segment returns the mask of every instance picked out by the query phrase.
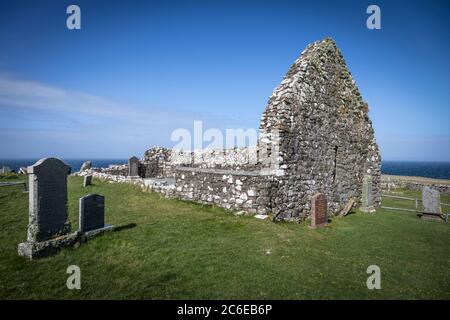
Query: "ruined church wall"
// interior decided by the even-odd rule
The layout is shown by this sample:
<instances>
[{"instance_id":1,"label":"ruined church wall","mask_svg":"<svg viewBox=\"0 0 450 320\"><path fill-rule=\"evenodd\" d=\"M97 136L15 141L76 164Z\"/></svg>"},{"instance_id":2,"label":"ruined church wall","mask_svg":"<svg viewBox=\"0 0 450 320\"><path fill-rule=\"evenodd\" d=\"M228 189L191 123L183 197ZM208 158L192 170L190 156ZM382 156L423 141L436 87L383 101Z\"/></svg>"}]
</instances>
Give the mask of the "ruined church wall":
<instances>
[{"instance_id":1,"label":"ruined church wall","mask_svg":"<svg viewBox=\"0 0 450 320\"><path fill-rule=\"evenodd\" d=\"M124 164L125 165L111 165L107 168L100 168L97 170L101 173L117 176L119 176L126 177L128 174L128 165Z\"/></svg>"},{"instance_id":2,"label":"ruined church wall","mask_svg":"<svg viewBox=\"0 0 450 320\"><path fill-rule=\"evenodd\" d=\"M141 171L140 176L146 178L156 178L169 177L174 175L170 170L170 166L169 161L172 151L169 149L162 147L155 147L148 150L144 153L144 158L140 162Z\"/></svg>"},{"instance_id":3,"label":"ruined church wall","mask_svg":"<svg viewBox=\"0 0 450 320\"><path fill-rule=\"evenodd\" d=\"M331 39L309 45L301 56L291 67L280 86L275 89L269 101L261 121L260 129L262 138L274 130L278 130L279 148L279 166L285 174L277 177L278 188L273 201L275 217L280 220L290 220L305 219L309 214L311 197L319 191L326 195L330 212L336 214L352 196L360 199L363 175L368 174L373 176L373 194L377 205L380 200L380 156L374 137L372 125L368 115L368 109L346 67L343 57Z\"/></svg>"},{"instance_id":4,"label":"ruined church wall","mask_svg":"<svg viewBox=\"0 0 450 320\"><path fill-rule=\"evenodd\" d=\"M180 167L175 170L175 177L176 181L174 193L176 196L182 199L208 204L214 204L227 209L234 210L243 210L251 213L266 214L270 213L271 203L271 196L273 184L273 177L259 172L253 172L230 170Z\"/></svg>"},{"instance_id":5,"label":"ruined church wall","mask_svg":"<svg viewBox=\"0 0 450 320\"><path fill-rule=\"evenodd\" d=\"M260 168L258 162L257 147L238 148L230 149L211 149L197 150L190 152L174 150L158 147L147 150L141 163L143 167L143 177L174 177L176 167L187 167L209 169L238 170L256 170Z\"/></svg>"}]
</instances>

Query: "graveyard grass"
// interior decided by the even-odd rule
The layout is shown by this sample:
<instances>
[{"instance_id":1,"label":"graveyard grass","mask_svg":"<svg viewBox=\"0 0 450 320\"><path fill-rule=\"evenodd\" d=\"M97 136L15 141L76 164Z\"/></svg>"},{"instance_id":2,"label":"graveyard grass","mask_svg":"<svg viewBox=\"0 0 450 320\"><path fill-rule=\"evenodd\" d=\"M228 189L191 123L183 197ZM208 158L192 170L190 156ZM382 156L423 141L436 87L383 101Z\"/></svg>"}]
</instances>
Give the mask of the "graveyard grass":
<instances>
[{"instance_id":1,"label":"graveyard grass","mask_svg":"<svg viewBox=\"0 0 450 320\"><path fill-rule=\"evenodd\" d=\"M98 193L105 196L106 222L122 229L101 235L76 248L64 249L55 256L31 262L17 255L17 244L26 239L28 212L28 195L19 187L0 187L0 299L276 299L450 299L450 224L421 220L413 213L378 210L376 214L364 214L357 211L343 218L333 218L329 227L312 230L306 224L274 223L249 217L239 217L219 208L163 198L153 193L145 193L136 187L126 184L113 184L94 179L93 186L82 188L82 178L70 176L68 180L69 208L73 231L78 227L78 198L89 193ZM378 265L382 271L381 290L368 290L366 286L367 275L366 270L369 265ZM68 265L78 265L81 269L81 290L68 290L66 285ZM442 202L450 202L449 197L442 197ZM410 191L399 191L409 195L415 194Z\"/></svg>"}]
</instances>

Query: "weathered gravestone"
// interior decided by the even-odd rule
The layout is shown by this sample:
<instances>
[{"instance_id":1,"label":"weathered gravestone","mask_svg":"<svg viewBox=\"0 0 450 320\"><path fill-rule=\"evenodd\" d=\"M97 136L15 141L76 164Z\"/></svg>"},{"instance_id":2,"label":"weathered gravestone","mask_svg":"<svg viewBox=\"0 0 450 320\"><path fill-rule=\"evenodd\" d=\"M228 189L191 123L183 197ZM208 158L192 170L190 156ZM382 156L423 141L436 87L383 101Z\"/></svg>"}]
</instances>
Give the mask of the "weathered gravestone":
<instances>
[{"instance_id":1,"label":"weathered gravestone","mask_svg":"<svg viewBox=\"0 0 450 320\"><path fill-rule=\"evenodd\" d=\"M374 207L373 200L373 191L372 176L368 175L365 175L363 179L362 202L361 200L361 204L362 203L360 210L364 212L371 213L376 211Z\"/></svg>"},{"instance_id":2,"label":"weathered gravestone","mask_svg":"<svg viewBox=\"0 0 450 320\"><path fill-rule=\"evenodd\" d=\"M104 202L104 196L96 194L90 194L83 197L79 199L79 232L84 233L105 231L113 228L109 225L105 225Z\"/></svg>"},{"instance_id":3,"label":"weathered gravestone","mask_svg":"<svg viewBox=\"0 0 450 320\"><path fill-rule=\"evenodd\" d=\"M85 177L84 175L83 186L84 187L92 185L92 180L93 176L91 175L86 175Z\"/></svg>"},{"instance_id":4,"label":"weathered gravestone","mask_svg":"<svg viewBox=\"0 0 450 320\"><path fill-rule=\"evenodd\" d=\"M328 224L327 202L326 197L321 193L317 193L312 197L311 204L311 223L310 227L314 229L318 227L324 226Z\"/></svg>"},{"instance_id":5,"label":"weathered gravestone","mask_svg":"<svg viewBox=\"0 0 450 320\"><path fill-rule=\"evenodd\" d=\"M92 161L85 161L82 165L80 169L80 172L83 171L90 169L92 165Z\"/></svg>"},{"instance_id":6,"label":"weathered gravestone","mask_svg":"<svg viewBox=\"0 0 450 320\"><path fill-rule=\"evenodd\" d=\"M440 196L440 192L429 187L426 186L422 188L422 193L423 213L422 218L428 219L432 219L441 220L441 213Z\"/></svg>"},{"instance_id":7,"label":"weathered gravestone","mask_svg":"<svg viewBox=\"0 0 450 320\"><path fill-rule=\"evenodd\" d=\"M24 256L31 258L45 256L55 249L74 240L76 234L69 235L71 228L68 218L67 197L67 176L71 171L70 167L60 160L56 158L43 158L27 169L29 180L29 220L27 237L27 241L18 245L18 254Z\"/></svg>"},{"instance_id":8,"label":"weathered gravestone","mask_svg":"<svg viewBox=\"0 0 450 320\"><path fill-rule=\"evenodd\" d=\"M346 205L344 207L339 214L339 216L346 216L350 212L354 205L356 201L355 202L355 198L350 198Z\"/></svg>"},{"instance_id":9,"label":"weathered gravestone","mask_svg":"<svg viewBox=\"0 0 450 320\"><path fill-rule=\"evenodd\" d=\"M129 158L128 163L128 176L132 178L138 178L139 176L139 160L137 157L133 156L134 157Z\"/></svg>"}]
</instances>

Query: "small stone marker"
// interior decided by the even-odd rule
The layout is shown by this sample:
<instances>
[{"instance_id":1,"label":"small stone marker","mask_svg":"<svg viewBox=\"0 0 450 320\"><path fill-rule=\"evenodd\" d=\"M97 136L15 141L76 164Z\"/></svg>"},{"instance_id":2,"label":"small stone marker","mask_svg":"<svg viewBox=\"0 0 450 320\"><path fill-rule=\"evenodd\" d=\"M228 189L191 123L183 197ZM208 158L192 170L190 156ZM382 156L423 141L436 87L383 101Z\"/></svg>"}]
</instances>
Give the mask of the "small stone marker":
<instances>
[{"instance_id":1,"label":"small stone marker","mask_svg":"<svg viewBox=\"0 0 450 320\"><path fill-rule=\"evenodd\" d=\"M96 230L100 230L105 228L104 216L104 196L96 194L90 194L83 197L79 199L79 232L85 233L91 231ZM106 226L107 228L112 227L110 226Z\"/></svg>"},{"instance_id":2,"label":"small stone marker","mask_svg":"<svg viewBox=\"0 0 450 320\"><path fill-rule=\"evenodd\" d=\"M20 167L19 172L19 174L27 174L27 169L24 167Z\"/></svg>"},{"instance_id":3,"label":"small stone marker","mask_svg":"<svg viewBox=\"0 0 450 320\"><path fill-rule=\"evenodd\" d=\"M92 165L92 161L85 161L82 165L80 169L80 172L83 171L90 169Z\"/></svg>"},{"instance_id":4,"label":"small stone marker","mask_svg":"<svg viewBox=\"0 0 450 320\"><path fill-rule=\"evenodd\" d=\"M93 176L91 175L86 175L85 177L84 175L83 186L84 187L92 185L92 180Z\"/></svg>"},{"instance_id":5,"label":"small stone marker","mask_svg":"<svg viewBox=\"0 0 450 320\"><path fill-rule=\"evenodd\" d=\"M376 211L373 204L373 193L372 176L368 175L365 175L363 179L362 201L362 205L360 209L360 210L364 212L371 213Z\"/></svg>"},{"instance_id":6,"label":"small stone marker","mask_svg":"<svg viewBox=\"0 0 450 320\"><path fill-rule=\"evenodd\" d=\"M27 238L26 242L19 244L18 249L19 255L26 256L30 258L46 255L47 251L57 248L61 242L68 241L64 237L70 233L71 227L68 217L67 196L67 176L71 170L69 166L62 161L56 158L43 158L27 169L29 180L29 221Z\"/></svg>"},{"instance_id":7,"label":"small stone marker","mask_svg":"<svg viewBox=\"0 0 450 320\"><path fill-rule=\"evenodd\" d=\"M441 216L442 210L441 212L440 197L440 192L429 187L426 186L422 188L423 213L422 218L428 219L432 219L441 220Z\"/></svg>"},{"instance_id":8,"label":"small stone marker","mask_svg":"<svg viewBox=\"0 0 450 320\"><path fill-rule=\"evenodd\" d=\"M133 156L134 157L129 158L128 163L128 176L132 178L136 178L139 177L139 171L138 173L139 167L139 160L137 157Z\"/></svg>"},{"instance_id":9,"label":"small stone marker","mask_svg":"<svg viewBox=\"0 0 450 320\"><path fill-rule=\"evenodd\" d=\"M328 224L327 203L326 197L321 193L317 193L312 197L311 204L311 223L310 227L314 229L318 227L326 226Z\"/></svg>"},{"instance_id":10,"label":"small stone marker","mask_svg":"<svg viewBox=\"0 0 450 320\"><path fill-rule=\"evenodd\" d=\"M354 198L350 198L346 205L345 206L340 213L339 216L346 216L350 211L356 202Z\"/></svg>"}]
</instances>

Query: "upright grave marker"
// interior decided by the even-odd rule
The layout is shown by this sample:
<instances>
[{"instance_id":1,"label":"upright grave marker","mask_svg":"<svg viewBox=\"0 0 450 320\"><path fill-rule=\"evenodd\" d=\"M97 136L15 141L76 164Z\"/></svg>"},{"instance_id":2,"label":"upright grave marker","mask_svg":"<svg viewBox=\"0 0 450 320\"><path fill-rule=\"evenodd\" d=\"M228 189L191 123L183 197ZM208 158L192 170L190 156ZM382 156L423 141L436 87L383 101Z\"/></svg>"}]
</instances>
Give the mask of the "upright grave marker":
<instances>
[{"instance_id":1,"label":"upright grave marker","mask_svg":"<svg viewBox=\"0 0 450 320\"><path fill-rule=\"evenodd\" d=\"M311 204L311 223L310 227L314 229L318 227L324 226L328 224L327 201L325 196L321 193L317 193L312 197Z\"/></svg>"},{"instance_id":2,"label":"upright grave marker","mask_svg":"<svg viewBox=\"0 0 450 320\"><path fill-rule=\"evenodd\" d=\"M89 194L79 199L79 232L86 234L92 232L97 232L96 233L112 229L112 226L104 224L105 217L104 210L105 205L104 196L96 194Z\"/></svg>"},{"instance_id":3,"label":"upright grave marker","mask_svg":"<svg viewBox=\"0 0 450 320\"><path fill-rule=\"evenodd\" d=\"M69 241L74 235L69 236L71 226L68 218L67 195L67 176L71 171L70 167L60 160L56 158L43 158L27 169L29 180L29 222L27 236L27 241L19 244L18 249L19 255L26 256L30 258L46 255L49 250L57 248L62 243Z\"/></svg>"},{"instance_id":4,"label":"upright grave marker","mask_svg":"<svg viewBox=\"0 0 450 320\"><path fill-rule=\"evenodd\" d=\"M139 160L137 157L133 156L134 157L129 158L128 163L128 176L131 178L139 178Z\"/></svg>"},{"instance_id":5,"label":"upright grave marker","mask_svg":"<svg viewBox=\"0 0 450 320\"><path fill-rule=\"evenodd\" d=\"M351 210L355 203L355 198L350 198L346 205L344 207L341 211L339 215L340 216L346 216Z\"/></svg>"},{"instance_id":6,"label":"upright grave marker","mask_svg":"<svg viewBox=\"0 0 450 320\"><path fill-rule=\"evenodd\" d=\"M92 185L92 177L94 176L90 175L86 175L88 176L84 176L83 184L83 188L84 187Z\"/></svg>"},{"instance_id":7,"label":"upright grave marker","mask_svg":"<svg viewBox=\"0 0 450 320\"><path fill-rule=\"evenodd\" d=\"M440 192L429 187L425 186L422 189L422 193L423 213L422 218L428 219L432 219L441 220L441 213L440 196Z\"/></svg>"},{"instance_id":8,"label":"upright grave marker","mask_svg":"<svg viewBox=\"0 0 450 320\"><path fill-rule=\"evenodd\" d=\"M362 201L361 211L369 213L375 212L376 211L373 204L373 191L372 176L368 175L365 175L363 179Z\"/></svg>"}]
</instances>

